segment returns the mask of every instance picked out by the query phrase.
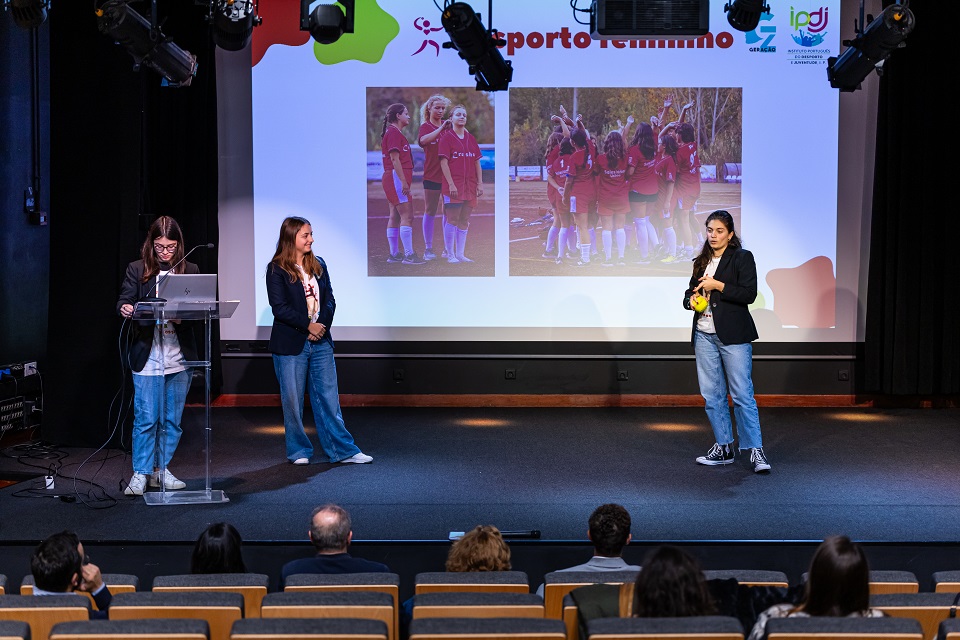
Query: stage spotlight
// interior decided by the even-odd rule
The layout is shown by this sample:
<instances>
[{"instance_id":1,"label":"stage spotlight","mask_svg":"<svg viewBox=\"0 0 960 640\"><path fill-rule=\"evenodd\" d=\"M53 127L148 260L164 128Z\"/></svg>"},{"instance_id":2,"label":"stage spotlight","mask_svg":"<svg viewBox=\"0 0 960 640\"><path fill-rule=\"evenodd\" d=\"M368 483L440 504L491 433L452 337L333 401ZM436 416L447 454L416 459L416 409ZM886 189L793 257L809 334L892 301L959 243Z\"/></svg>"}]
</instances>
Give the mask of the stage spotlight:
<instances>
[{"instance_id":1,"label":"stage spotlight","mask_svg":"<svg viewBox=\"0 0 960 640\"><path fill-rule=\"evenodd\" d=\"M761 14L770 12L770 7L762 0L734 0L725 4L724 10L727 14L727 18L730 25L735 29L742 32L749 32L756 29L760 20Z\"/></svg>"},{"instance_id":2,"label":"stage spotlight","mask_svg":"<svg viewBox=\"0 0 960 640\"><path fill-rule=\"evenodd\" d=\"M4 9L10 12L16 25L25 29L29 29L38 27L45 22L47 15L47 11L49 4L49 0L8 0L4 2Z\"/></svg>"},{"instance_id":3,"label":"stage spotlight","mask_svg":"<svg viewBox=\"0 0 960 640\"><path fill-rule=\"evenodd\" d=\"M477 90L488 91L507 90L512 78L513 69L510 61L504 60L497 46L504 44L503 40L498 40L494 29L486 30L483 26L479 15L465 2L454 2L444 7L441 22L451 41L443 44L444 48L454 48L469 65L469 73L475 77Z\"/></svg>"},{"instance_id":4,"label":"stage spotlight","mask_svg":"<svg viewBox=\"0 0 960 640\"><path fill-rule=\"evenodd\" d=\"M189 86L196 72L197 64L196 56L182 49L164 36L159 27L154 27L143 17L128 7L125 0L109 0L97 11L99 32L110 37L123 46L134 59L134 69L138 70L141 65L145 65L162 75L168 84L176 87Z\"/></svg>"},{"instance_id":5,"label":"stage spotlight","mask_svg":"<svg viewBox=\"0 0 960 640\"><path fill-rule=\"evenodd\" d=\"M300 31L309 31L314 40L321 44L330 44L337 41L344 33L354 33L355 0L340 0L335 4L318 4L311 13L309 9L312 0L301 0L300 9Z\"/></svg>"},{"instance_id":6,"label":"stage spotlight","mask_svg":"<svg viewBox=\"0 0 960 640\"><path fill-rule=\"evenodd\" d=\"M213 39L215 45L223 49L231 51L238 51L244 49L250 42L254 28L262 23L262 18L259 17L253 0L216 0L210 4Z\"/></svg>"},{"instance_id":7,"label":"stage spotlight","mask_svg":"<svg viewBox=\"0 0 960 640\"><path fill-rule=\"evenodd\" d=\"M876 19L871 19L870 24L851 41L843 41L849 47L838 57L828 57L827 73L831 87L850 92L860 89L860 84L875 68L878 75L882 74L882 65L895 49L904 47L906 38L915 26L914 16L905 3L891 5L885 8Z\"/></svg>"}]
</instances>

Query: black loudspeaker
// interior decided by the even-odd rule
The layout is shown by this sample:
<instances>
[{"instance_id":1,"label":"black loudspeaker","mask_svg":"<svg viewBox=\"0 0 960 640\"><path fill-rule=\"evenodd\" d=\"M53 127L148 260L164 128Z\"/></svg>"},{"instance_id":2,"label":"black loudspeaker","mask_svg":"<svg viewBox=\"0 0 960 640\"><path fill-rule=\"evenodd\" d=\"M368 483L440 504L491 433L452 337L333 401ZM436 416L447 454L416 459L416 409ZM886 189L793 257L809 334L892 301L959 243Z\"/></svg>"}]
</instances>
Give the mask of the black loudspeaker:
<instances>
[{"instance_id":1,"label":"black loudspeaker","mask_svg":"<svg viewBox=\"0 0 960 640\"><path fill-rule=\"evenodd\" d=\"M597 39L621 39L644 40L669 39L688 39L706 35L709 31L709 0L593 0L591 7L591 37Z\"/></svg>"}]
</instances>

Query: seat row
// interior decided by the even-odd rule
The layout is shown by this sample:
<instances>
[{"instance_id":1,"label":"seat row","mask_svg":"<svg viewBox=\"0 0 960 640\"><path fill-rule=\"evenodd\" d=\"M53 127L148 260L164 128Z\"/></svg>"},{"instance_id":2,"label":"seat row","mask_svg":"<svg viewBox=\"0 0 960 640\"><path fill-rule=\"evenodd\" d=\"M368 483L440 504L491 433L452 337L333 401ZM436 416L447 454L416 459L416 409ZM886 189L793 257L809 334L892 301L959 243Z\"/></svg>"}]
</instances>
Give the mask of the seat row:
<instances>
[{"instance_id":1,"label":"seat row","mask_svg":"<svg viewBox=\"0 0 960 640\"><path fill-rule=\"evenodd\" d=\"M960 640L960 618L941 621L934 637L928 638L917 621L903 618L851 618L814 617L773 619L768 622L768 640ZM719 616L678 618L600 618L587 623L588 640L744 640L743 630L737 618ZM563 624L558 620L523 618L432 618L412 621L409 640L567 640ZM295 618L241 619L232 623L227 640L390 640L387 625L381 621L345 618L314 620ZM184 619L142 619L136 620L83 621L61 622L53 626L46 638L50 640L211 640L215 637L207 621ZM25 622L0 621L0 640L37 640Z\"/></svg>"}]
</instances>

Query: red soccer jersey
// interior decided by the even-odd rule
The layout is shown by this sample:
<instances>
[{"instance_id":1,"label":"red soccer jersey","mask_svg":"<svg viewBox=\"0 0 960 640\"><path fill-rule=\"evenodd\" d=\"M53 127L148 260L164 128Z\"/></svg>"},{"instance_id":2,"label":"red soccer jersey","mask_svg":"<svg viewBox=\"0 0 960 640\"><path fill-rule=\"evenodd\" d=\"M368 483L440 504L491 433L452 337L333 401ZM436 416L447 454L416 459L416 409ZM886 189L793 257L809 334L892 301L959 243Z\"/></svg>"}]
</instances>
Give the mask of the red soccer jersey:
<instances>
[{"instance_id":1,"label":"red soccer jersey","mask_svg":"<svg viewBox=\"0 0 960 640\"><path fill-rule=\"evenodd\" d=\"M677 153L677 188L681 190L684 194L693 195L699 194L700 190L700 164L697 146L695 142L680 143Z\"/></svg>"},{"instance_id":2,"label":"red soccer jersey","mask_svg":"<svg viewBox=\"0 0 960 640\"><path fill-rule=\"evenodd\" d=\"M641 152L639 146L634 145L629 148L628 153L628 164L634 168L634 172L630 178L630 190L640 194L649 195L657 193L657 176L655 171L656 157L648 158Z\"/></svg>"},{"instance_id":3,"label":"red soccer jersey","mask_svg":"<svg viewBox=\"0 0 960 640\"><path fill-rule=\"evenodd\" d=\"M545 162L546 166L549 168L558 157L560 153L560 145L556 145L549 151L546 157Z\"/></svg>"},{"instance_id":4,"label":"red soccer jersey","mask_svg":"<svg viewBox=\"0 0 960 640\"><path fill-rule=\"evenodd\" d=\"M471 200L476 198L476 190L478 185L476 165L481 156L480 148L474 137L466 130L461 140L452 129L441 134L438 146L438 157L447 159L451 177L458 191L457 200ZM442 182L442 194L449 196L449 186L445 178Z\"/></svg>"},{"instance_id":5,"label":"red soccer jersey","mask_svg":"<svg viewBox=\"0 0 960 640\"><path fill-rule=\"evenodd\" d=\"M394 168L393 164L390 157L390 152L394 150L398 151L400 155L400 164L408 184L412 183L413 175L413 158L409 143L401 131L396 127L389 124L381 140L382 160L385 174L389 174Z\"/></svg>"},{"instance_id":6,"label":"red soccer jersey","mask_svg":"<svg viewBox=\"0 0 960 640\"><path fill-rule=\"evenodd\" d=\"M423 150L425 155L424 162L423 180L443 183L443 175L440 166L438 155L438 147L439 137L424 146L423 137L430 134L440 128L429 122L425 122L420 127L418 133L418 143Z\"/></svg>"},{"instance_id":7,"label":"red soccer jersey","mask_svg":"<svg viewBox=\"0 0 960 640\"><path fill-rule=\"evenodd\" d=\"M626 213L630 210L628 194L629 184L626 179L627 164L625 158L620 159L616 168L612 168L606 154L598 156L596 163L598 168L597 183L598 212L602 215L608 215Z\"/></svg>"},{"instance_id":8,"label":"red soccer jersey","mask_svg":"<svg viewBox=\"0 0 960 640\"><path fill-rule=\"evenodd\" d=\"M672 211L676 202L676 196L675 193L669 202L667 200L667 193L670 183L675 183L676 179L676 164L672 156L664 154L658 158L655 169L658 180L658 197L657 206L660 211Z\"/></svg>"},{"instance_id":9,"label":"red soccer jersey","mask_svg":"<svg viewBox=\"0 0 960 640\"><path fill-rule=\"evenodd\" d=\"M566 184L573 186L569 190L571 196L575 196L585 203L596 199L596 191L592 165L593 155L589 162L586 158L586 152L583 148L574 152L570 157L568 169L569 179Z\"/></svg>"}]
</instances>

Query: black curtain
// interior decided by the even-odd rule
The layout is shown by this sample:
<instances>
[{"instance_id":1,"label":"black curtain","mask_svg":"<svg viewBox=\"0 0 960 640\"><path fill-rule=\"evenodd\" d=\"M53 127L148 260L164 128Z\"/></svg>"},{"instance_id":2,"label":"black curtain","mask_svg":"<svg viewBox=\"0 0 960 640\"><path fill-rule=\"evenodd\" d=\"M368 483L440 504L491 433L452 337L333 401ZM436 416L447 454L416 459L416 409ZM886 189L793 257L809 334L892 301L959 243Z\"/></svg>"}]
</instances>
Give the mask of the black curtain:
<instances>
[{"instance_id":1,"label":"black curtain","mask_svg":"<svg viewBox=\"0 0 960 640\"><path fill-rule=\"evenodd\" d=\"M136 259L150 223L159 215L173 215L183 228L187 246L217 241L217 135L214 49L203 9L191 2L163 1L156 3L164 34L198 57L198 71L189 88L162 87L160 75L146 67L136 71L129 53L98 31L92 2L62 2L49 12L51 39L51 225L50 298L48 341L49 372L44 381L45 405L42 433L44 439L65 444L103 444L113 433L125 403L114 400L129 374L122 376L117 342L122 324L114 309L126 263ZM216 251L201 249L191 256L203 272L216 272ZM150 19L150 2L132 2L130 6Z\"/></svg>"},{"instance_id":2,"label":"black curtain","mask_svg":"<svg viewBox=\"0 0 960 640\"><path fill-rule=\"evenodd\" d=\"M953 68L952 21L939 13L944 7L929 0L909 3L917 24L903 49L895 51L884 66L885 70L880 82L876 160L864 355L864 392L894 395L950 395L960 393L960 314L956 301L958 264L956 251L957 219L955 201L955 165L956 139L952 114L954 102L947 88L956 76Z\"/></svg>"}]
</instances>

